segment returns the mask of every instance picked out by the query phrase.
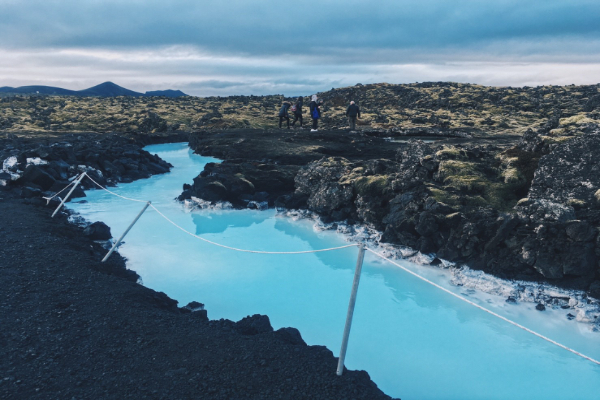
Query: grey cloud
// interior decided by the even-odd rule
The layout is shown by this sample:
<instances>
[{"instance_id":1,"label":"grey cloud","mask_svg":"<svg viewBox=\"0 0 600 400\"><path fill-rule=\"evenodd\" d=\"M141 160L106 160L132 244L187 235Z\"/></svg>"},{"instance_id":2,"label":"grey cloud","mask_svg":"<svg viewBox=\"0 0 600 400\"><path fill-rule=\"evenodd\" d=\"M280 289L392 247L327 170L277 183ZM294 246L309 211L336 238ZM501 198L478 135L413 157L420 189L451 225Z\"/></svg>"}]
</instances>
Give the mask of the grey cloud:
<instances>
[{"instance_id":1,"label":"grey cloud","mask_svg":"<svg viewBox=\"0 0 600 400\"><path fill-rule=\"evenodd\" d=\"M290 4L289 9L282 1L212 0L144 1L105 1L85 2L69 0L57 1L35 1L6 3L1 13L0 36L8 39L4 45L35 47L44 46L70 47L75 46L117 47L162 46L181 44L200 46L215 52L242 54L326 54L327 49L421 49L468 48L476 50L483 44L493 41L514 39L544 42L550 38L575 37L588 41L599 36L600 9L596 1L576 0L550 0L533 2L511 1L482 2L475 0L450 1L444 0L418 1L381 0L375 3L355 0L319 2L315 8L310 3ZM504 48L504 54L511 54L511 48Z\"/></svg>"},{"instance_id":2,"label":"grey cloud","mask_svg":"<svg viewBox=\"0 0 600 400\"><path fill-rule=\"evenodd\" d=\"M0 84L50 84L79 89L108 79L138 91L174 87L196 95L258 94L283 93L291 95L304 94L357 83L382 82L398 83L429 80L449 80L497 85L507 85L568 82L574 75L577 83L594 83L600 80L595 68L600 62L600 8L595 0L496 1L464 0L397 1L322 0L317 4L274 1L220 0L131 1L99 0L91 2L68 0L24 1L0 0Z\"/></svg>"}]
</instances>

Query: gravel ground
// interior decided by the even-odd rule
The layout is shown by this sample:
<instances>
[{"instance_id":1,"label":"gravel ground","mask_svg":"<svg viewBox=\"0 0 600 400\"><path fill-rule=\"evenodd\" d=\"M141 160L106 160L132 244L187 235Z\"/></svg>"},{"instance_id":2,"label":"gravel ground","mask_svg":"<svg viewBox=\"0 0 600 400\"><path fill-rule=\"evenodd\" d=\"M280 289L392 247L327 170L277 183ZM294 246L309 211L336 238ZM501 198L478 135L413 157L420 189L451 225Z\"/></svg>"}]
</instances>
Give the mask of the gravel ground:
<instances>
[{"instance_id":1,"label":"gravel ground","mask_svg":"<svg viewBox=\"0 0 600 400\"><path fill-rule=\"evenodd\" d=\"M304 345L294 329L274 331L265 326L266 317L256 317L237 323L226 320L210 321L200 312L183 312L171 298L135 283L136 276L124 268L124 261L116 253L105 265L99 262L106 251L82 235L81 229L67 223L65 214L50 219L52 209L17 197L14 191L1 190L0 201L0 399L189 399L387 399L364 371L346 371L341 378L335 374L337 360L326 347Z\"/></svg>"}]
</instances>

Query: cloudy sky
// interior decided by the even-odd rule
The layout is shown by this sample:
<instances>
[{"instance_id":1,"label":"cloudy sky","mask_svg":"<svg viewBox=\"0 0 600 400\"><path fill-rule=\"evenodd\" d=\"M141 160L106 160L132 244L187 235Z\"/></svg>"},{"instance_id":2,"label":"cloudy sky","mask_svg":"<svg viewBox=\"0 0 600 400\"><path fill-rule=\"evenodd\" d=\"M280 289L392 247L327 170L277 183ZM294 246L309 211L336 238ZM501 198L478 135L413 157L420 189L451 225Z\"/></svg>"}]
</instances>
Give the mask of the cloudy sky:
<instances>
[{"instance_id":1,"label":"cloudy sky","mask_svg":"<svg viewBox=\"0 0 600 400\"><path fill-rule=\"evenodd\" d=\"M600 84L600 0L318 0L307 1L263 0L126 0L0 0L0 87L38 84L83 89L108 80L137 91L174 88L192 95L269 94L304 95L337 87L376 82L405 83L428 81L455 81L490 85L533 86L545 84Z\"/></svg>"}]
</instances>

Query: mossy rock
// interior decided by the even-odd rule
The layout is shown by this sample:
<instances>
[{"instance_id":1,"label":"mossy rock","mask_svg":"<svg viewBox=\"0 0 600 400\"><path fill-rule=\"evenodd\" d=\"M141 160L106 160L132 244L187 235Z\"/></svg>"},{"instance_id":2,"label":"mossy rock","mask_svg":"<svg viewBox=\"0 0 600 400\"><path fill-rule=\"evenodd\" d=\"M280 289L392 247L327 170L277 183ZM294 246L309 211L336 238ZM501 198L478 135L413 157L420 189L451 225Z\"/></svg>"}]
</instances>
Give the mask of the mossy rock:
<instances>
[{"instance_id":1,"label":"mossy rock","mask_svg":"<svg viewBox=\"0 0 600 400\"><path fill-rule=\"evenodd\" d=\"M364 176L354 180L353 185L357 193L358 194L364 196L380 196L384 194L389 185L390 181L390 176L386 175L374 175L372 176Z\"/></svg>"},{"instance_id":2,"label":"mossy rock","mask_svg":"<svg viewBox=\"0 0 600 400\"><path fill-rule=\"evenodd\" d=\"M442 148L435 153L436 157L441 160L464 160L468 158L465 151L456 147L452 146L448 146L444 145Z\"/></svg>"}]
</instances>

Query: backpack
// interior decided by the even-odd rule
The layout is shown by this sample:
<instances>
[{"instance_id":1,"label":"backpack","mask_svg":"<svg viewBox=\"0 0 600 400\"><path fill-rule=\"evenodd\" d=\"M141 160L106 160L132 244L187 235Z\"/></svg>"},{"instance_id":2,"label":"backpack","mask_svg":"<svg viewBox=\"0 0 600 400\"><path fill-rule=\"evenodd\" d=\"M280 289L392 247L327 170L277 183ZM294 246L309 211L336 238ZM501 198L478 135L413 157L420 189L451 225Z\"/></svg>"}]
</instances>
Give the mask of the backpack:
<instances>
[{"instance_id":1,"label":"backpack","mask_svg":"<svg viewBox=\"0 0 600 400\"><path fill-rule=\"evenodd\" d=\"M320 118L320 115L319 110L317 105L315 105L311 113L311 117L314 119L316 119Z\"/></svg>"}]
</instances>

